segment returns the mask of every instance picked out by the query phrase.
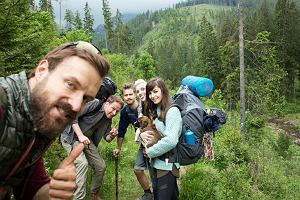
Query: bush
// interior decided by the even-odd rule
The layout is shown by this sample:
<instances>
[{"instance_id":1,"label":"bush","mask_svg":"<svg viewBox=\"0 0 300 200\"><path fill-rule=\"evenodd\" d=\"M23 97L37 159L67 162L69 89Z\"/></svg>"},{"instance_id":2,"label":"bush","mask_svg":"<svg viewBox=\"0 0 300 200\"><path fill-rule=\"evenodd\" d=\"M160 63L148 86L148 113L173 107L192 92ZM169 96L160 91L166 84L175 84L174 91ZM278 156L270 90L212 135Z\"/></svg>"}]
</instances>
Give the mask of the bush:
<instances>
[{"instance_id":1,"label":"bush","mask_svg":"<svg viewBox=\"0 0 300 200\"><path fill-rule=\"evenodd\" d=\"M227 168L227 166L231 164L232 163L239 164L246 163L250 160L249 155L249 151L248 153L249 146L243 142L243 140L242 136L239 132L239 131L231 127L227 126L223 127L219 132L218 130L217 136L214 143L214 147L216 158L215 164L217 168L221 170Z\"/></svg>"},{"instance_id":2,"label":"bush","mask_svg":"<svg viewBox=\"0 0 300 200\"><path fill-rule=\"evenodd\" d=\"M220 187L220 199L253 199L252 197L251 190L251 186L249 182L249 172L247 166L243 164L243 165L230 164L227 169L223 170L222 170L221 174Z\"/></svg>"},{"instance_id":3,"label":"bush","mask_svg":"<svg viewBox=\"0 0 300 200\"><path fill-rule=\"evenodd\" d=\"M277 145L276 143L275 149L279 155L283 157L284 158L290 158L291 156L291 152L289 151L289 147L293 144L292 140L289 136L284 133L279 133L279 136L277 140Z\"/></svg>"},{"instance_id":4,"label":"bush","mask_svg":"<svg viewBox=\"0 0 300 200\"><path fill-rule=\"evenodd\" d=\"M204 163L199 163L189 168L188 173L183 176L182 175L181 181L182 181L180 193L180 199L196 200L201 199L217 199L218 191L218 183L220 179L220 175L218 171L211 166L203 164Z\"/></svg>"}]
</instances>

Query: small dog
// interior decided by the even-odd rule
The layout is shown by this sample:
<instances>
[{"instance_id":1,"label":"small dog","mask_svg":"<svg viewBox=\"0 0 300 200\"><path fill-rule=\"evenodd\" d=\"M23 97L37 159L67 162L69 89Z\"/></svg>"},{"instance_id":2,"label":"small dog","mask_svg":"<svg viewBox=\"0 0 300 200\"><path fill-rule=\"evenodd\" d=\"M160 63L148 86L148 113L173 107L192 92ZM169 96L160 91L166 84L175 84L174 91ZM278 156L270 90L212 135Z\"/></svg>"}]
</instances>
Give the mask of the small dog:
<instances>
[{"instance_id":1,"label":"small dog","mask_svg":"<svg viewBox=\"0 0 300 200\"><path fill-rule=\"evenodd\" d=\"M140 129L140 133L142 133L146 131L151 131L155 134L152 135L154 136L153 140L147 143L147 148L151 147L152 146L160 140L163 136L156 128L155 126L150 119L146 116L143 116L138 118L138 121ZM141 137L142 144L145 146L145 143Z\"/></svg>"}]
</instances>

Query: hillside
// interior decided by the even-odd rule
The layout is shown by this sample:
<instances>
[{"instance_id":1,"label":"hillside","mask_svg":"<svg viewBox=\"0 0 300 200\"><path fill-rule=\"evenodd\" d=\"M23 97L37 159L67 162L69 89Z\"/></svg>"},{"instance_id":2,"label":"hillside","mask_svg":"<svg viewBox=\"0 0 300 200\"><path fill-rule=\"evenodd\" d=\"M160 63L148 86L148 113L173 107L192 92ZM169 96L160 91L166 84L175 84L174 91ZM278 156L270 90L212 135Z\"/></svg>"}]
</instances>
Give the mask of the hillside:
<instances>
[{"instance_id":1,"label":"hillside","mask_svg":"<svg viewBox=\"0 0 300 200\"><path fill-rule=\"evenodd\" d=\"M160 75L166 79L168 79L172 82L174 87L179 84L179 81L186 75L190 73L195 73L195 70L191 68L187 68L182 71L182 66L187 66L191 67L196 65L197 51L197 42L200 37L199 33L201 29L201 24L204 20L203 17L211 23L215 28L219 27L227 13L232 11L232 7L203 4L200 5L190 6L177 9L168 9L155 13L149 14L148 19L144 21L143 25L148 24L148 29L145 29L145 35L142 39L140 49L148 51L152 56L155 61L155 65ZM140 30L137 34L142 35L143 31ZM172 75L168 72L173 71ZM184 57L181 60L180 57Z\"/></svg>"}]
</instances>

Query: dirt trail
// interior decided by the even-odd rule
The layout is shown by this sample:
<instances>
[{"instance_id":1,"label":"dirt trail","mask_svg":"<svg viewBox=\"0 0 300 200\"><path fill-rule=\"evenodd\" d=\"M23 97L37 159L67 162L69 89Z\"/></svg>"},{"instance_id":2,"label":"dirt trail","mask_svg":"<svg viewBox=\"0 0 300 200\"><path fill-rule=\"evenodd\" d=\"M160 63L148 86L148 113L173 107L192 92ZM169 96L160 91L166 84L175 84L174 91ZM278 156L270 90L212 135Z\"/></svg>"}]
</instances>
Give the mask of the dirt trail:
<instances>
[{"instance_id":1,"label":"dirt trail","mask_svg":"<svg viewBox=\"0 0 300 200\"><path fill-rule=\"evenodd\" d=\"M273 118L268 120L269 127L276 132L283 132L290 136L293 139L294 143L300 146L300 130L296 128L294 124L291 122L286 120L280 119L275 119Z\"/></svg>"}]
</instances>

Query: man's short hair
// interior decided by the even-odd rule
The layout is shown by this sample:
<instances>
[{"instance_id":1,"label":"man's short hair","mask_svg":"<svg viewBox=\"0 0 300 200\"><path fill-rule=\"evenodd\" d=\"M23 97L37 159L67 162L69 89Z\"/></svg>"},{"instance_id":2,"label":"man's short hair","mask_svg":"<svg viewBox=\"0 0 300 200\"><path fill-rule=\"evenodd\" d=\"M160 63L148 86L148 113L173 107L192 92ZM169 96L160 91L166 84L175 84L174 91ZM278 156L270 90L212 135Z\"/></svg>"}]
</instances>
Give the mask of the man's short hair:
<instances>
[{"instance_id":1,"label":"man's short hair","mask_svg":"<svg viewBox=\"0 0 300 200\"><path fill-rule=\"evenodd\" d=\"M85 60L93 66L95 67L95 68L98 72L101 78L107 75L110 67L109 64L104 58L101 54L101 53L95 46L90 43L82 41L77 41L79 42L72 42L64 44L63 44L49 52L47 55L42 58L43 59L47 60L49 65L48 70L49 68L49 72L53 71L64 59L70 57L75 56ZM34 70L30 73L29 78L34 76L35 75Z\"/></svg>"},{"instance_id":2,"label":"man's short hair","mask_svg":"<svg viewBox=\"0 0 300 200\"><path fill-rule=\"evenodd\" d=\"M122 109L123 105L124 107L124 102L122 100L119 96L111 95L111 97L110 95L106 101L107 102L110 104L116 102L120 104Z\"/></svg>"},{"instance_id":3,"label":"man's short hair","mask_svg":"<svg viewBox=\"0 0 300 200\"><path fill-rule=\"evenodd\" d=\"M135 93L135 88L133 83L125 83L122 88L122 95L124 95L124 91L128 89L132 89Z\"/></svg>"}]
</instances>

